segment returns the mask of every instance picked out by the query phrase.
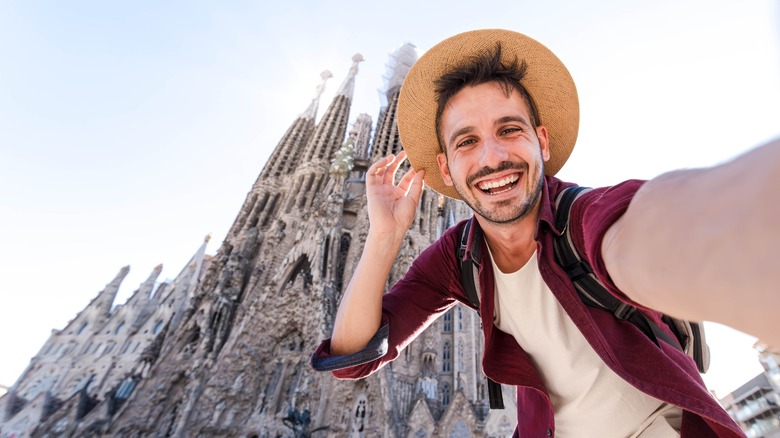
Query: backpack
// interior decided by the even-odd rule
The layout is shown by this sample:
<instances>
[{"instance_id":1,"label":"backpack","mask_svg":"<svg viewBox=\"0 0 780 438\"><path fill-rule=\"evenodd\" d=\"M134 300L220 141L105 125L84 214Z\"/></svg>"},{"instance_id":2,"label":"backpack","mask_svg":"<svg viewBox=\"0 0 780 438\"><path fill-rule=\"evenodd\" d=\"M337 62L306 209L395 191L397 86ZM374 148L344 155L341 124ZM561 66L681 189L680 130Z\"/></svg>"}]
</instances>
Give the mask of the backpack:
<instances>
[{"instance_id":1,"label":"backpack","mask_svg":"<svg viewBox=\"0 0 780 438\"><path fill-rule=\"evenodd\" d=\"M705 373L709 367L710 357L709 350L701 323L682 320L663 315L662 319L671 329L675 336L671 337L643 313L613 296L597 278L586 260L582 259L574 245L568 224L571 206L578 197L591 189L586 187L572 186L562 191L556 199L556 228L562 231L561 236L555 237L554 248L556 262L564 269L575 287L579 296L586 305L611 312L615 317L633 324L644 333L660 347L659 339L692 357L700 373ZM479 309L479 289L477 265L471 257L465 259L467 240L473 217L463 227L457 254L460 265L461 283L468 299L475 308ZM500 384L487 378L490 409L504 409Z\"/></svg>"}]
</instances>

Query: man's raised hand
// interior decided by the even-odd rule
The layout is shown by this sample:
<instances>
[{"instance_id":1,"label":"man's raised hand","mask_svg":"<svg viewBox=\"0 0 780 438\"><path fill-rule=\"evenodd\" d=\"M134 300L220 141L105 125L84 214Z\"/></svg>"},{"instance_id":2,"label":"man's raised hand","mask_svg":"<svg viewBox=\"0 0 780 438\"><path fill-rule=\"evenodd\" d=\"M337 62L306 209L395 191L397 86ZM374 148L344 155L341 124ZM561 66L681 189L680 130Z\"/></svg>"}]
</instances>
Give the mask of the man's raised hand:
<instances>
[{"instance_id":1,"label":"man's raised hand","mask_svg":"<svg viewBox=\"0 0 780 438\"><path fill-rule=\"evenodd\" d=\"M406 153L403 151L396 156L389 155L373 164L368 170L366 177L367 200L370 225L370 231L379 235L390 236L401 239L413 222L422 191L424 171L417 172L412 168L403 176L397 185L394 184L395 174L406 157Z\"/></svg>"}]
</instances>

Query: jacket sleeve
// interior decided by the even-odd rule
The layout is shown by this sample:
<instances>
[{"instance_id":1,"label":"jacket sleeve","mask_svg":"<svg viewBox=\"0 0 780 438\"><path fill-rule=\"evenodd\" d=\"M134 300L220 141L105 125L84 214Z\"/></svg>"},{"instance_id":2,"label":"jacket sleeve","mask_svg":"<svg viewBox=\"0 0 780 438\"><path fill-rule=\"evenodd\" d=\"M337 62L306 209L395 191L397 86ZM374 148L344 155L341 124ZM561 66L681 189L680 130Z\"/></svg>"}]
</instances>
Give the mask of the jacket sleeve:
<instances>
[{"instance_id":1,"label":"jacket sleeve","mask_svg":"<svg viewBox=\"0 0 780 438\"><path fill-rule=\"evenodd\" d=\"M311 366L318 371L331 371L335 377L343 379L356 379L366 377L397 357L399 353L437 318L459 301L466 300L460 282L455 253L456 235L455 230L459 227L452 227L438 240L419 255L402 279L397 282L382 298L382 321L379 329L364 349L353 354L342 356L330 356L330 339L324 340L315 351L311 359Z\"/></svg>"}]
</instances>

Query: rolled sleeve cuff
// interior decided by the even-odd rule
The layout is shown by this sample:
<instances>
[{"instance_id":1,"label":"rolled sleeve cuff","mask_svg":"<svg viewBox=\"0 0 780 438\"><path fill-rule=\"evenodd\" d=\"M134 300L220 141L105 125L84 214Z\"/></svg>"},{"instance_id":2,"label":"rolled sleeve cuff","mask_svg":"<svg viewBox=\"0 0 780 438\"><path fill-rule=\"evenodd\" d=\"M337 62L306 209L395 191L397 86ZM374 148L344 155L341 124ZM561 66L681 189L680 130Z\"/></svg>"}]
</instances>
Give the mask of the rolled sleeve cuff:
<instances>
[{"instance_id":1,"label":"rolled sleeve cuff","mask_svg":"<svg viewBox=\"0 0 780 438\"><path fill-rule=\"evenodd\" d=\"M388 351L389 329L389 324L385 323L380 327L364 349L351 354L340 356L331 356L329 351L330 349L330 339L323 341L315 351L312 356L310 362L312 368L317 371L333 371L364 364L382 358Z\"/></svg>"}]
</instances>

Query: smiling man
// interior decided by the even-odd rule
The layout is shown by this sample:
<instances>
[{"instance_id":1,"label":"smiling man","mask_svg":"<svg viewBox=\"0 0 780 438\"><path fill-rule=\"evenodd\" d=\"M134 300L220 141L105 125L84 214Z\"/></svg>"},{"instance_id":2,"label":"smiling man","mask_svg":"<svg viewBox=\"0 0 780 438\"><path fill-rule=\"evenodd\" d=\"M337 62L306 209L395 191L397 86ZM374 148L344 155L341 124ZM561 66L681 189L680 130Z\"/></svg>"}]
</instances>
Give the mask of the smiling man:
<instances>
[{"instance_id":1,"label":"smiling man","mask_svg":"<svg viewBox=\"0 0 780 438\"><path fill-rule=\"evenodd\" d=\"M526 36L505 30L483 30L456 35L436 45L416 63L405 80L399 101L399 127L405 152L382 159L369 168L366 181L370 227L363 253L340 305L331 339L322 343L311 360L315 369L332 371L339 378L362 378L392 360L438 316L459 302L470 304L461 280L458 250L466 222L454 226L418 257L404 277L386 293L383 285L415 214L423 182L444 195L465 201L473 210L462 259L476 264L485 343L483 370L491 380L517 387L518 425L515 436L608 437L743 437L738 426L708 393L692 358L685 354L659 311L692 320L709 319L727 323L776 343L777 329L771 309L777 309L777 272L758 260L777 258L778 232L762 239L759 231L780 214L771 187L777 187L780 162L777 141L717 168L676 172L648 182L636 180L583 192L571 206L568 223L556 222L556 201L572 185L553 177L570 156L576 140L579 116L576 88L565 66L546 47ZM585 306L567 272L558 264L552 247L567 227L574 246L615 301L622 302L659 330L649 335L632 323L594 306ZM394 174L407 153L413 168L394 185ZM737 290L745 303L763 297L763 304L735 306ZM750 248L752 257L738 257L744 247ZM752 322L733 315L753 314ZM752 297L745 300L745 287L749 284ZM717 201L707 196L716 189Z\"/></svg>"},{"instance_id":2,"label":"smiling man","mask_svg":"<svg viewBox=\"0 0 780 438\"><path fill-rule=\"evenodd\" d=\"M446 183L454 187L460 196L481 216L493 223L509 223L519 220L531 213L537 206L543 182L542 162L549 159L547 132L544 127L532 125L528 107L514 88L506 89L494 81L464 88L449 100L447 107L442 116L439 130L448 140L444 143L445 151L436 157ZM466 176L464 183L454 179L449 165L450 160L455 173L462 167ZM495 168L485 167L488 162L497 163Z\"/></svg>"}]
</instances>

